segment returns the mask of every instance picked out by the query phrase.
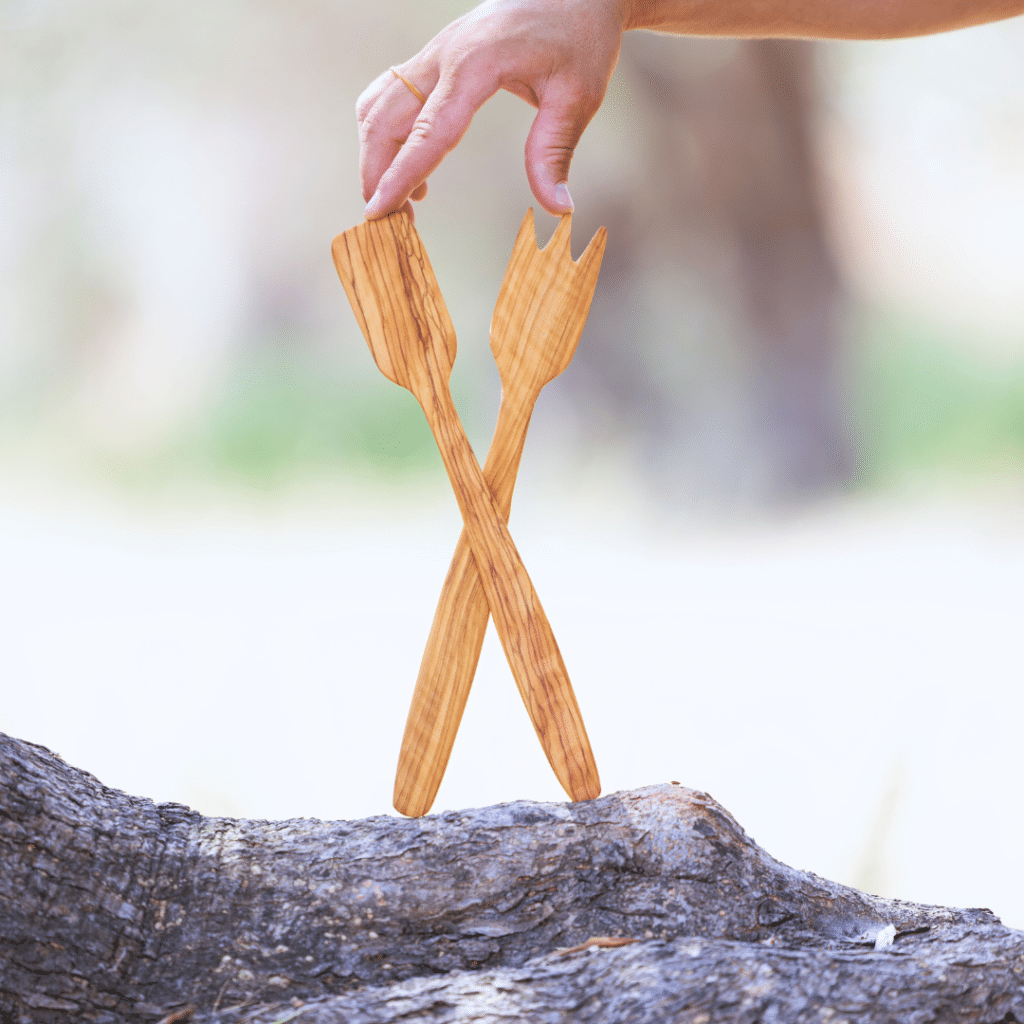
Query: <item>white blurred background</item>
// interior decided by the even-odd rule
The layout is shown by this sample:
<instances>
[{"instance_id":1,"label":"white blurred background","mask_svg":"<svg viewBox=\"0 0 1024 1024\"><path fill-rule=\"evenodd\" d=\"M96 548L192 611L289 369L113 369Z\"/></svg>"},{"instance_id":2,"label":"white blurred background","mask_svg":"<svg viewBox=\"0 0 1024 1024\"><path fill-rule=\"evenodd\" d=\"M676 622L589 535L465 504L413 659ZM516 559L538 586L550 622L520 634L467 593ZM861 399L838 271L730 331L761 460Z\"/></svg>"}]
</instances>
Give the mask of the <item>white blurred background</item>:
<instances>
[{"instance_id":1,"label":"white blurred background","mask_svg":"<svg viewBox=\"0 0 1024 1024\"><path fill-rule=\"evenodd\" d=\"M524 461L511 527L557 634L587 722L606 792L674 779L712 793L777 858L873 892L926 902L986 907L1024 927L1020 731L1024 674L1024 25L1017 21L929 39L875 44L762 44L630 36L606 103L585 136L572 170L577 253L600 223L610 230L603 274L575 364L541 396ZM389 813L395 761L418 663L460 520L415 400L380 377L365 348L329 259L330 237L361 219L353 102L370 77L411 54L464 7L443 2L371 4L8 0L0 15L0 730L49 746L111 786L218 815L344 818ZM505 94L483 108L462 145L435 175L417 220L459 333L455 397L482 460L500 397L486 338L490 313L528 195L521 153L532 110ZM515 799L565 799L544 760L492 632L435 811Z\"/></svg>"}]
</instances>

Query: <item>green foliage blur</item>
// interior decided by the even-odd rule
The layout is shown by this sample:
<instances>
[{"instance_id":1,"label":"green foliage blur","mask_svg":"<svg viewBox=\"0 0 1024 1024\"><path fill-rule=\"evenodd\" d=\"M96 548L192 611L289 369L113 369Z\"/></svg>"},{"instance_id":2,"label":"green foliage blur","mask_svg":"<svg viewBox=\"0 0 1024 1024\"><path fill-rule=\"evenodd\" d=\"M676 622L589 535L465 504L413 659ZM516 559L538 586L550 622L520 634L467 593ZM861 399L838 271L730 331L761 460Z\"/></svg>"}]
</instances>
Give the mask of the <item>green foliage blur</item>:
<instances>
[{"instance_id":1,"label":"green foliage blur","mask_svg":"<svg viewBox=\"0 0 1024 1024\"><path fill-rule=\"evenodd\" d=\"M861 486L881 489L928 477L954 479L962 483L987 479L1019 480L1024 472L1024 360L1005 361L988 358L969 346L953 342L910 320L893 318L865 331L854 347L852 375L860 461L857 476Z\"/></svg>"},{"instance_id":2,"label":"green foliage blur","mask_svg":"<svg viewBox=\"0 0 1024 1024\"><path fill-rule=\"evenodd\" d=\"M403 479L444 473L423 414L411 395L379 376L360 377L357 387L343 374L308 359L279 355L240 366L192 421L161 450L124 462L121 469L139 479L186 482L199 477L255 490L285 489L301 478L354 474L365 479ZM930 478L965 483L987 479L1016 479L1024 470L1024 362L992 359L966 345L937 335L935 329L901 317L878 315L862 318L849 352L850 429L855 436L858 459L850 486L855 489L887 489ZM472 395L464 388L456 402L473 411Z\"/></svg>"},{"instance_id":3,"label":"green foliage blur","mask_svg":"<svg viewBox=\"0 0 1024 1024\"><path fill-rule=\"evenodd\" d=\"M364 466L376 468L386 475L419 472L430 462L433 441L420 408L410 394L381 379L352 392L342 381L315 372L311 367L253 366L224 389L195 440L198 464L226 478L260 486L282 485L301 472L343 471Z\"/></svg>"},{"instance_id":4,"label":"green foliage blur","mask_svg":"<svg viewBox=\"0 0 1024 1024\"><path fill-rule=\"evenodd\" d=\"M573 161L574 251L605 223L609 245L590 321L571 369L547 390L576 425L556 441L566 465L625 450L634 455L636 477L690 476L683 493L704 493L789 464L756 500L892 487L927 477L970 482L1024 476L1024 329L1022 322L1024 111L1017 86L1024 34L1013 24L900 44L758 44L629 33L604 105L588 129ZM42 472L76 463L113 481L160 487L196 481L276 493L308 478L368 481L444 478L439 458L416 402L375 371L329 261L329 240L363 215L353 101L375 75L411 55L464 7L444 1L412 5L238 3L146 5L133 0L91 0L76 5L0 5L5 54L0 64L0 462ZM516 228L531 203L521 155L534 111L506 93L480 109L463 141L435 172L417 219L459 334L454 397L481 460L498 402L485 332ZM977 334L1009 337L1000 355L987 355L967 325L1000 307ZM843 452L802 491L800 462L827 462L829 445ZM964 291L959 319L948 310L949 281ZM540 214L541 244L554 223Z\"/></svg>"}]
</instances>

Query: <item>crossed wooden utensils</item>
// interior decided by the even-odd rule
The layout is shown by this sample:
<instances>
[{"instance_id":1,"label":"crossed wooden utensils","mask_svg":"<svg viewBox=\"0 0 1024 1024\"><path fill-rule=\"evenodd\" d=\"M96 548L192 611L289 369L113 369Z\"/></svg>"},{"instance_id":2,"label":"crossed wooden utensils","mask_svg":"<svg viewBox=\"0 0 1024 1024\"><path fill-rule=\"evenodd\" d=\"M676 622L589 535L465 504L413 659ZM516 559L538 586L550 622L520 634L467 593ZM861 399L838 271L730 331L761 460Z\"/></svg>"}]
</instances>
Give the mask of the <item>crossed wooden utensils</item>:
<instances>
[{"instance_id":1,"label":"crossed wooden utensils","mask_svg":"<svg viewBox=\"0 0 1024 1024\"><path fill-rule=\"evenodd\" d=\"M491 322L491 347L501 375L502 397L495 433L483 471L475 458L452 401L448 382L456 354L455 332L425 250L410 217L402 212L361 224L335 237L332 248L335 265L378 368L392 381L410 390L420 403L435 437L465 522L438 603L407 720L395 782L394 805L399 812L413 817L428 813L443 778L476 669L488 621L492 617L521 696L553 772L573 801L595 798L601 792L598 771L575 696L551 627L506 525L530 417L542 387L569 366L588 313L605 246L606 230L601 227L576 263L570 253L571 215L564 215L546 248L538 249L532 208L522 221Z\"/></svg>"}]
</instances>

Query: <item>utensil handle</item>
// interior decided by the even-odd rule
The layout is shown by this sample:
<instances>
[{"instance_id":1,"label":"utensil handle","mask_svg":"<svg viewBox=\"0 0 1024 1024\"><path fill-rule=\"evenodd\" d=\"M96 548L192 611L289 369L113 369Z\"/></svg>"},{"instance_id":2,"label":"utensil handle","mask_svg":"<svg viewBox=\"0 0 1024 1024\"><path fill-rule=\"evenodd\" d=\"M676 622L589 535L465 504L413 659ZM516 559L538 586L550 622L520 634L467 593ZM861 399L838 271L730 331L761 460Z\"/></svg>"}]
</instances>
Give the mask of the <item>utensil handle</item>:
<instances>
[{"instance_id":1,"label":"utensil handle","mask_svg":"<svg viewBox=\"0 0 1024 1024\"><path fill-rule=\"evenodd\" d=\"M404 733L396 772L393 805L401 814L419 817L429 812L443 779L470 691L490 617L489 606L479 576L466 529L462 530L442 589L421 664ZM482 475L503 520L508 521L514 488L529 423L538 394L521 395L504 389L496 427Z\"/></svg>"},{"instance_id":2,"label":"utensil handle","mask_svg":"<svg viewBox=\"0 0 1024 1024\"><path fill-rule=\"evenodd\" d=\"M458 501L480 580L495 626L520 693L545 754L559 782L574 801L594 798L600 794L599 776L577 701L549 622L500 511L494 501L459 420L445 378L434 371L431 390L418 397L435 438Z\"/></svg>"}]
</instances>

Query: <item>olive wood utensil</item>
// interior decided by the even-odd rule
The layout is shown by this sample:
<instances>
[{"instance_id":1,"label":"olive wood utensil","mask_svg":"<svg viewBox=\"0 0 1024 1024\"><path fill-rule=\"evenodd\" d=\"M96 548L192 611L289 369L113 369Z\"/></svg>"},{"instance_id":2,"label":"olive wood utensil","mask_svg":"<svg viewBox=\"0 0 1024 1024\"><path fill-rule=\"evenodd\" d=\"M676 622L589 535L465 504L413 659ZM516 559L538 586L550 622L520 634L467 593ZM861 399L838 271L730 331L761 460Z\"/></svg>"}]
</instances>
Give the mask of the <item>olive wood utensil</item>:
<instances>
[{"instance_id":1,"label":"olive wood utensil","mask_svg":"<svg viewBox=\"0 0 1024 1024\"><path fill-rule=\"evenodd\" d=\"M503 519L508 519L515 482L533 408L543 387L566 369L572 359L589 310L605 246L606 230L600 228L579 260L573 263L570 250L571 214L564 215L544 250L538 248L532 208L523 219L499 294L491 324L491 346L502 380L502 398L495 432L482 473ZM429 812L444 775L478 663L489 617L489 609L466 530L462 531L445 580L420 668L400 752L393 799L395 810L412 817Z\"/></svg>"},{"instance_id":2,"label":"olive wood utensil","mask_svg":"<svg viewBox=\"0 0 1024 1024\"><path fill-rule=\"evenodd\" d=\"M593 799L601 792L598 773L577 702L552 631L533 586L469 444L450 396L449 379L456 352L455 332L422 243L407 213L399 212L379 220L365 222L335 237L332 248L336 268L378 368L392 381L410 390L420 403L436 441L457 498L490 611L518 687L543 748L556 777L573 800Z\"/></svg>"}]
</instances>

